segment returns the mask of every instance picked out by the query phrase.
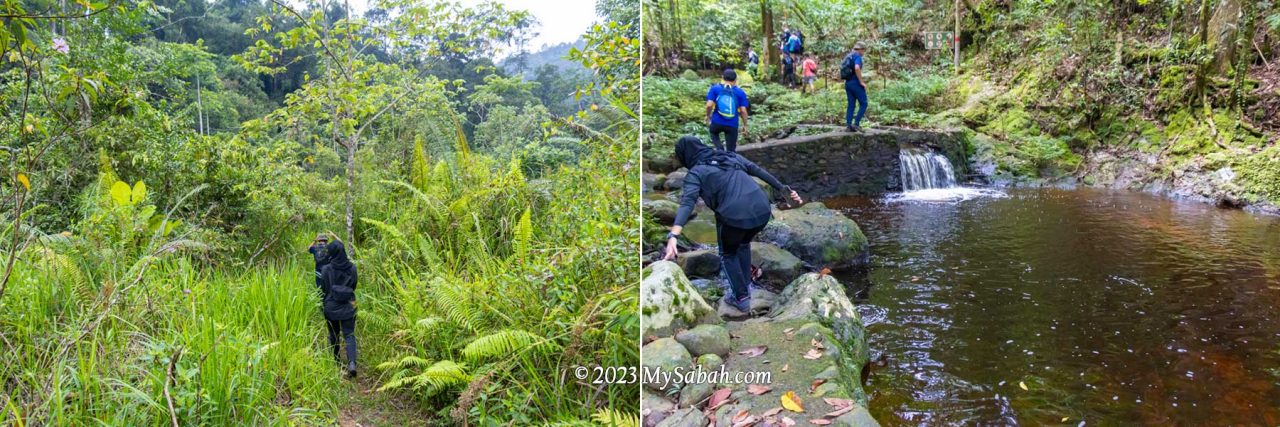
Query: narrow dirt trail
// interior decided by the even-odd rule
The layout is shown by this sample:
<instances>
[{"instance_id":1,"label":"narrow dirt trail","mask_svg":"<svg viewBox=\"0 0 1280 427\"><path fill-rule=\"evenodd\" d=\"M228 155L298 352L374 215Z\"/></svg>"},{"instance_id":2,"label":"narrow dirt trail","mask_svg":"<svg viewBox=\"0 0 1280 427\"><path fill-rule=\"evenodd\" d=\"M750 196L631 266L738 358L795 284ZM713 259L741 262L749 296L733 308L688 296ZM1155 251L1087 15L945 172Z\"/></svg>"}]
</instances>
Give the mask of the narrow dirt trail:
<instances>
[{"instance_id":1,"label":"narrow dirt trail","mask_svg":"<svg viewBox=\"0 0 1280 427\"><path fill-rule=\"evenodd\" d=\"M371 372L367 372L353 380L345 380L346 397L338 401L339 409L337 417L337 425L344 427L405 426L425 426L430 424L432 414L426 412L411 397L398 392L382 392L376 391L379 385L376 377L370 376Z\"/></svg>"}]
</instances>

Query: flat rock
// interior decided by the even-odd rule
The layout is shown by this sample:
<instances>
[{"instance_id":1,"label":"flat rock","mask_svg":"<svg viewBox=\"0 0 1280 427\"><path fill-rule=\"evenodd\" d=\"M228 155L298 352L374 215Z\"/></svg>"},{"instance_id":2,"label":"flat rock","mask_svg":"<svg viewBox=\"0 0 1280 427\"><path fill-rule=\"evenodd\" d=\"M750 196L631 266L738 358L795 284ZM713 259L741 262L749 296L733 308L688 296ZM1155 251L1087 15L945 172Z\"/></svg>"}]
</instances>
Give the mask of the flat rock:
<instances>
[{"instance_id":1,"label":"flat rock","mask_svg":"<svg viewBox=\"0 0 1280 427\"><path fill-rule=\"evenodd\" d=\"M648 215L652 216L660 225L667 226L673 226L679 206L676 202L663 199L647 199L642 201L642 210Z\"/></svg>"},{"instance_id":2,"label":"flat rock","mask_svg":"<svg viewBox=\"0 0 1280 427\"><path fill-rule=\"evenodd\" d=\"M776 289L781 289L798 277L804 272L804 262L789 252L773 244L764 242L751 242L752 262L762 270L762 275L756 282L768 285Z\"/></svg>"},{"instance_id":3,"label":"flat rock","mask_svg":"<svg viewBox=\"0 0 1280 427\"><path fill-rule=\"evenodd\" d=\"M869 259L869 248L867 239L855 222L837 211L829 209L820 203L814 202L799 208L774 212L774 217L762 232L757 236L755 240L773 244L787 251L816 268L846 269L866 265Z\"/></svg>"},{"instance_id":4,"label":"flat rock","mask_svg":"<svg viewBox=\"0 0 1280 427\"><path fill-rule=\"evenodd\" d=\"M703 324L688 330L680 331L674 338L680 343L695 357L703 355L712 354L723 356L727 355L730 349L730 338L727 330L721 325Z\"/></svg>"}]
</instances>

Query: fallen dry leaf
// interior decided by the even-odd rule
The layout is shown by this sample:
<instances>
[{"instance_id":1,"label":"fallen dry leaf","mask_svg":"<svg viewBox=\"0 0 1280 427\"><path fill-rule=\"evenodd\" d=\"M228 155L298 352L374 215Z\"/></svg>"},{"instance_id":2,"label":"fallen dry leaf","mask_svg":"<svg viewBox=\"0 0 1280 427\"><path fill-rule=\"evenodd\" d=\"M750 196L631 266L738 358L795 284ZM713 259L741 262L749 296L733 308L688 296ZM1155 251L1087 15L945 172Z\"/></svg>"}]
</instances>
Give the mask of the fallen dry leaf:
<instances>
[{"instance_id":1,"label":"fallen dry leaf","mask_svg":"<svg viewBox=\"0 0 1280 427\"><path fill-rule=\"evenodd\" d=\"M732 424L732 427L744 427L751 426L761 420L757 417L748 415L747 417L742 420Z\"/></svg>"},{"instance_id":2,"label":"fallen dry leaf","mask_svg":"<svg viewBox=\"0 0 1280 427\"><path fill-rule=\"evenodd\" d=\"M784 364L784 365L781 370L781 372L787 372L789 368L789 364Z\"/></svg>"},{"instance_id":3,"label":"fallen dry leaf","mask_svg":"<svg viewBox=\"0 0 1280 427\"><path fill-rule=\"evenodd\" d=\"M801 400L796 395L794 391L788 391L782 395L780 399L783 407L788 410L799 413L805 411Z\"/></svg>"},{"instance_id":4,"label":"fallen dry leaf","mask_svg":"<svg viewBox=\"0 0 1280 427\"><path fill-rule=\"evenodd\" d=\"M761 355L766 352L768 347L765 345L750 347L738 352L739 355L743 355L747 357L756 357Z\"/></svg>"},{"instance_id":5,"label":"fallen dry leaf","mask_svg":"<svg viewBox=\"0 0 1280 427\"><path fill-rule=\"evenodd\" d=\"M815 379L811 384L809 391L811 394L820 386L825 383L825 379Z\"/></svg>"},{"instance_id":6,"label":"fallen dry leaf","mask_svg":"<svg viewBox=\"0 0 1280 427\"><path fill-rule=\"evenodd\" d=\"M781 407L776 407L774 408L769 410L763 413L762 416L766 417L770 417L778 414L782 412L783 408Z\"/></svg>"},{"instance_id":7,"label":"fallen dry leaf","mask_svg":"<svg viewBox=\"0 0 1280 427\"><path fill-rule=\"evenodd\" d=\"M796 328L792 327L791 328L787 328L782 331L786 334L790 334L794 332Z\"/></svg>"},{"instance_id":8,"label":"fallen dry leaf","mask_svg":"<svg viewBox=\"0 0 1280 427\"><path fill-rule=\"evenodd\" d=\"M844 399L838 398L828 397L823 399L827 404L832 406L836 408L841 408L849 406L852 406L853 402L851 399Z\"/></svg>"},{"instance_id":9,"label":"fallen dry leaf","mask_svg":"<svg viewBox=\"0 0 1280 427\"><path fill-rule=\"evenodd\" d=\"M745 409L740 411L730 419L731 423L736 424L741 421L749 417L750 417L749 410Z\"/></svg>"},{"instance_id":10,"label":"fallen dry leaf","mask_svg":"<svg viewBox=\"0 0 1280 427\"><path fill-rule=\"evenodd\" d=\"M805 359L814 360L821 358L823 353L821 350L814 348L811 349L803 356Z\"/></svg>"},{"instance_id":11,"label":"fallen dry leaf","mask_svg":"<svg viewBox=\"0 0 1280 427\"><path fill-rule=\"evenodd\" d=\"M849 412L853 410L854 406L847 406L835 410L824 415L824 417L829 417L834 418Z\"/></svg>"},{"instance_id":12,"label":"fallen dry leaf","mask_svg":"<svg viewBox=\"0 0 1280 427\"><path fill-rule=\"evenodd\" d=\"M825 347L822 342L815 339L811 339L811 346L817 349L825 349Z\"/></svg>"},{"instance_id":13,"label":"fallen dry leaf","mask_svg":"<svg viewBox=\"0 0 1280 427\"><path fill-rule=\"evenodd\" d=\"M771 387L763 385L757 384L751 384L747 386L747 392L753 395L760 395L771 391Z\"/></svg>"},{"instance_id":14,"label":"fallen dry leaf","mask_svg":"<svg viewBox=\"0 0 1280 427\"><path fill-rule=\"evenodd\" d=\"M818 419L810 419L809 422L810 423L814 425L829 425L833 422L831 421L826 419L820 418Z\"/></svg>"},{"instance_id":15,"label":"fallen dry leaf","mask_svg":"<svg viewBox=\"0 0 1280 427\"><path fill-rule=\"evenodd\" d=\"M1024 390L1029 390L1025 383L1020 381L1019 383L1019 387Z\"/></svg>"},{"instance_id":16,"label":"fallen dry leaf","mask_svg":"<svg viewBox=\"0 0 1280 427\"><path fill-rule=\"evenodd\" d=\"M726 387L715 391L709 399L707 410L713 410L727 403L728 399L732 392L732 389Z\"/></svg>"},{"instance_id":17,"label":"fallen dry leaf","mask_svg":"<svg viewBox=\"0 0 1280 427\"><path fill-rule=\"evenodd\" d=\"M783 416L781 420L783 425L787 427L791 427L796 425L796 422L790 418L785 416Z\"/></svg>"}]
</instances>

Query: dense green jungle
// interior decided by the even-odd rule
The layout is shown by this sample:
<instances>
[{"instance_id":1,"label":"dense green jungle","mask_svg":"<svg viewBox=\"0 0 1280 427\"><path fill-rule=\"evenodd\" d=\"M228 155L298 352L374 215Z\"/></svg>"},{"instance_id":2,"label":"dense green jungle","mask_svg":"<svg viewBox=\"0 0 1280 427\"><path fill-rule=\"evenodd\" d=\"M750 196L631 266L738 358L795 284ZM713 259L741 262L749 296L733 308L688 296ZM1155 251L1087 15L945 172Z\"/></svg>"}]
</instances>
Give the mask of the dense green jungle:
<instances>
[{"instance_id":1,"label":"dense green jungle","mask_svg":"<svg viewBox=\"0 0 1280 427\"><path fill-rule=\"evenodd\" d=\"M750 143L787 136L812 124L842 125L845 101L839 74L840 61L858 40L868 45L865 62L871 105L867 113L872 125L961 129L969 133L968 153L985 179L1011 185L1084 185L1138 190L1274 212L1280 200L1280 60L1280 8L1272 1L1205 0L1047 1L987 0L942 1L892 0L860 2L784 1L648 1L644 2L645 167L665 170L674 139L684 133L703 134L701 99L721 68L738 68L752 105ZM780 85L779 34L790 28L803 30L806 54L817 57L820 78L814 94ZM927 49L926 32L953 32L959 25L960 63L954 67L951 46ZM762 59L758 70L746 74L748 49L754 49Z\"/></svg>"},{"instance_id":2,"label":"dense green jungle","mask_svg":"<svg viewBox=\"0 0 1280 427\"><path fill-rule=\"evenodd\" d=\"M0 4L0 121L3 207L0 253L0 380L3 384L0 421L9 425L626 425L638 419L638 385L593 385L564 375L573 366L633 366L639 363L637 293L640 41L638 3L600 0L595 25L555 58L541 58L526 45L538 23L528 12L493 2L379 0L357 15L343 2L123 0L30 0ZM357 294L360 377L347 381L329 354L307 247L318 233L331 233L346 244L361 277Z\"/></svg>"}]
</instances>

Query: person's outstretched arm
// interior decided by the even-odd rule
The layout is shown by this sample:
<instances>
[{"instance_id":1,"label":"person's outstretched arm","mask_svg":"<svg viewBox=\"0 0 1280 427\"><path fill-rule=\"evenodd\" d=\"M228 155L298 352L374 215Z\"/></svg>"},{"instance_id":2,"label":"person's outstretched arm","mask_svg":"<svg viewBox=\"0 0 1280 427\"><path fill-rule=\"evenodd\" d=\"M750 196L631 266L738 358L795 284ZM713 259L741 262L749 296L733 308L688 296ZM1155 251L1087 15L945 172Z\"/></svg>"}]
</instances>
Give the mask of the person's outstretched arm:
<instances>
[{"instance_id":1,"label":"person's outstretched arm","mask_svg":"<svg viewBox=\"0 0 1280 427\"><path fill-rule=\"evenodd\" d=\"M676 236L680 235L684 226L689 221L690 217L700 195L700 177L691 170L686 176L682 188L681 200L680 205L677 211L674 224L670 230L663 259L668 260L674 259L677 253L677 241Z\"/></svg>"},{"instance_id":2,"label":"person's outstretched arm","mask_svg":"<svg viewBox=\"0 0 1280 427\"><path fill-rule=\"evenodd\" d=\"M788 196L797 203L803 204L803 202L798 193L781 183L778 179L762 168L739 154L738 158L745 165L745 170L749 175L757 177L763 180L772 187L781 192L789 192Z\"/></svg>"}]
</instances>

